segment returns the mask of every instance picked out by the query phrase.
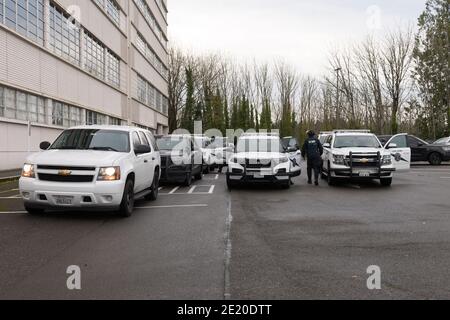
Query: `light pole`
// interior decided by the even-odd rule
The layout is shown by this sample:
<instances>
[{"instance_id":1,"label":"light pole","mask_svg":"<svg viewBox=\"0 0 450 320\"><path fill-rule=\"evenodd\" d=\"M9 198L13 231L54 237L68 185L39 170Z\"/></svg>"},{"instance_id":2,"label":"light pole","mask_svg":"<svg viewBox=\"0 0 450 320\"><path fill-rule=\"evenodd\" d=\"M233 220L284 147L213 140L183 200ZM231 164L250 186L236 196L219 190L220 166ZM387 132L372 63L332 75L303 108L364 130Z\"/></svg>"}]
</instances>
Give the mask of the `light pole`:
<instances>
[{"instance_id":1,"label":"light pole","mask_svg":"<svg viewBox=\"0 0 450 320\"><path fill-rule=\"evenodd\" d=\"M341 68L340 67L335 69L337 81L337 89L336 114L336 129L341 129L340 126L340 108L339 104L340 100L339 93L340 95L339 88L339 72L343 69Z\"/></svg>"}]
</instances>

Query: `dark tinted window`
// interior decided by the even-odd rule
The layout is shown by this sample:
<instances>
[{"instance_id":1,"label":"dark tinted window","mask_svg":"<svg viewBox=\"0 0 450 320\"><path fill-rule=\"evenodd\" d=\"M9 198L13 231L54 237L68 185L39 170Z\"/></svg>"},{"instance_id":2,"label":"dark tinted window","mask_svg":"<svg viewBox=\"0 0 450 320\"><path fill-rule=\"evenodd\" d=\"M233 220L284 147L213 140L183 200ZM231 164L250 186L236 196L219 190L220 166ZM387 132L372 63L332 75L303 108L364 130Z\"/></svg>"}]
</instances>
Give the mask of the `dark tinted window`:
<instances>
[{"instance_id":1,"label":"dark tinted window","mask_svg":"<svg viewBox=\"0 0 450 320\"><path fill-rule=\"evenodd\" d=\"M141 143L140 139L137 133L135 132L133 132L133 144L134 148L138 147Z\"/></svg>"},{"instance_id":2,"label":"dark tinted window","mask_svg":"<svg viewBox=\"0 0 450 320\"><path fill-rule=\"evenodd\" d=\"M420 145L424 145L424 143L418 139L414 137L410 136L408 136L408 143L410 147L419 147Z\"/></svg>"},{"instance_id":3,"label":"dark tinted window","mask_svg":"<svg viewBox=\"0 0 450 320\"><path fill-rule=\"evenodd\" d=\"M148 138L148 140L149 140L153 150L155 151L159 151L159 149L157 145L155 137L154 138L153 134L148 132L147 134L146 132L146 134Z\"/></svg>"},{"instance_id":4,"label":"dark tinted window","mask_svg":"<svg viewBox=\"0 0 450 320\"><path fill-rule=\"evenodd\" d=\"M141 140L143 144L150 146L149 142L145 134L143 134L145 133L140 131L139 134L140 140Z\"/></svg>"},{"instance_id":5,"label":"dark tinted window","mask_svg":"<svg viewBox=\"0 0 450 320\"><path fill-rule=\"evenodd\" d=\"M401 135L401 136L394 137L390 143L391 144L396 144L398 148L407 148L407 139L405 135Z\"/></svg>"},{"instance_id":6,"label":"dark tinted window","mask_svg":"<svg viewBox=\"0 0 450 320\"><path fill-rule=\"evenodd\" d=\"M73 129L64 131L57 139L50 148L51 149L80 150L92 150L107 151L128 152L130 151L129 138L128 132L122 131L105 130L85 129Z\"/></svg>"}]
</instances>

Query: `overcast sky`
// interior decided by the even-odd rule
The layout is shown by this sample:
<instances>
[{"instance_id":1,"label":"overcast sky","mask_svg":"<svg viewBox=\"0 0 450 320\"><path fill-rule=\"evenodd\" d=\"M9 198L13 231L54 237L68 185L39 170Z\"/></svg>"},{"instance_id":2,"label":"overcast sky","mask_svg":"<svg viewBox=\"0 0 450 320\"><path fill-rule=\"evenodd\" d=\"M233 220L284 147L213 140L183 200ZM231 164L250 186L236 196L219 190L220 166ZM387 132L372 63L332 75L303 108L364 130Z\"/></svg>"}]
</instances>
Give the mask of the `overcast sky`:
<instances>
[{"instance_id":1,"label":"overcast sky","mask_svg":"<svg viewBox=\"0 0 450 320\"><path fill-rule=\"evenodd\" d=\"M409 23L415 26L418 17L425 7L425 0L251 0L168 0L169 18L169 36L172 44L197 53L212 52L220 52L243 61L257 60L271 62L276 59L281 58L297 67L300 72L320 75L326 71L327 53L333 47L363 39L370 33L381 34L391 28Z\"/></svg>"}]
</instances>

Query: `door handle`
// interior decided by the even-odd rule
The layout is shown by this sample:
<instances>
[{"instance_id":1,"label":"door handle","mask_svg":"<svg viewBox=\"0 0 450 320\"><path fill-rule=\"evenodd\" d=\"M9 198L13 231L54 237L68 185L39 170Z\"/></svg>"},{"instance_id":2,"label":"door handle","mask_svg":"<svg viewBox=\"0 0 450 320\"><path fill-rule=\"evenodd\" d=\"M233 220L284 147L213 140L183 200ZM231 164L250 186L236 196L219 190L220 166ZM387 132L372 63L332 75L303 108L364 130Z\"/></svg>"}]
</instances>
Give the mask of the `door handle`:
<instances>
[{"instance_id":1,"label":"door handle","mask_svg":"<svg viewBox=\"0 0 450 320\"><path fill-rule=\"evenodd\" d=\"M148 160L146 159L145 158L144 163L148 163Z\"/></svg>"}]
</instances>

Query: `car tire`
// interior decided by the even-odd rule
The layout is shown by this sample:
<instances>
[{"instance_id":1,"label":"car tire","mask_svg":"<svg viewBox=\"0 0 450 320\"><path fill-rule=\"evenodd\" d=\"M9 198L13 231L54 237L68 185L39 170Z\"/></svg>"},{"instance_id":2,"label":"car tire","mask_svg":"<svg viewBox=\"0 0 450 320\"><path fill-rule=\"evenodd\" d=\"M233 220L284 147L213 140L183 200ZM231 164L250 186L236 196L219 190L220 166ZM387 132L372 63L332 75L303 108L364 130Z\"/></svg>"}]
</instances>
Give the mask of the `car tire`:
<instances>
[{"instance_id":1,"label":"car tire","mask_svg":"<svg viewBox=\"0 0 450 320\"><path fill-rule=\"evenodd\" d=\"M329 186L333 186L336 185L336 178L333 178L331 175L331 173L328 169L327 174L327 181ZM330 168L330 164L329 163L328 168Z\"/></svg>"},{"instance_id":2,"label":"car tire","mask_svg":"<svg viewBox=\"0 0 450 320\"><path fill-rule=\"evenodd\" d=\"M25 210L31 215L39 215L44 213L45 211L46 210L42 209L33 208L25 206Z\"/></svg>"},{"instance_id":3,"label":"car tire","mask_svg":"<svg viewBox=\"0 0 450 320\"><path fill-rule=\"evenodd\" d=\"M286 190L291 188L291 179L290 179L286 182L282 182L281 185L282 189L286 189Z\"/></svg>"},{"instance_id":4,"label":"car tire","mask_svg":"<svg viewBox=\"0 0 450 320\"><path fill-rule=\"evenodd\" d=\"M152 184L151 188L151 192L147 195L144 198L149 201L153 201L157 200L158 195L159 191L159 170L155 170L154 178Z\"/></svg>"},{"instance_id":5,"label":"car tire","mask_svg":"<svg viewBox=\"0 0 450 320\"><path fill-rule=\"evenodd\" d=\"M191 171L187 173L186 172L186 176L185 179L183 183L183 185L187 187L191 186L192 182L192 171Z\"/></svg>"},{"instance_id":6,"label":"car tire","mask_svg":"<svg viewBox=\"0 0 450 320\"><path fill-rule=\"evenodd\" d=\"M202 171L203 169L203 174L209 174L210 172L210 167L208 165L204 164L203 163L203 167Z\"/></svg>"},{"instance_id":7,"label":"car tire","mask_svg":"<svg viewBox=\"0 0 450 320\"><path fill-rule=\"evenodd\" d=\"M441 165L442 161L442 158L440 154L436 152L434 152L429 155L428 160L431 165L436 166Z\"/></svg>"},{"instance_id":8,"label":"car tire","mask_svg":"<svg viewBox=\"0 0 450 320\"><path fill-rule=\"evenodd\" d=\"M228 190L229 191L231 191L235 186L234 182L232 182L230 178L227 175L226 182Z\"/></svg>"},{"instance_id":9,"label":"car tire","mask_svg":"<svg viewBox=\"0 0 450 320\"><path fill-rule=\"evenodd\" d=\"M123 195L119 210L119 214L123 217L130 217L132 214L134 207L134 182L133 180L129 178L126 182L124 189Z\"/></svg>"},{"instance_id":10,"label":"car tire","mask_svg":"<svg viewBox=\"0 0 450 320\"><path fill-rule=\"evenodd\" d=\"M385 179L381 179L380 182L382 186L384 186L388 187L392 185L392 178L387 178Z\"/></svg>"},{"instance_id":11,"label":"car tire","mask_svg":"<svg viewBox=\"0 0 450 320\"><path fill-rule=\"evenodd\" d=\"M203 164L200 168L199 173L195 175L195 179L198 180L202 180L203 178Z\"/></svg>"},{"instance_id":12,"label":"car tire","mask_svg":"<svg viewBox=\"0 0 450 320\"><path fill-rule=\"evenodd\" d=\"M324 171L323 167L322 167L320 175L321 177L321 179L325 180L327 177L324 172Z\"/></svg>"}]
</instances>

